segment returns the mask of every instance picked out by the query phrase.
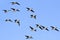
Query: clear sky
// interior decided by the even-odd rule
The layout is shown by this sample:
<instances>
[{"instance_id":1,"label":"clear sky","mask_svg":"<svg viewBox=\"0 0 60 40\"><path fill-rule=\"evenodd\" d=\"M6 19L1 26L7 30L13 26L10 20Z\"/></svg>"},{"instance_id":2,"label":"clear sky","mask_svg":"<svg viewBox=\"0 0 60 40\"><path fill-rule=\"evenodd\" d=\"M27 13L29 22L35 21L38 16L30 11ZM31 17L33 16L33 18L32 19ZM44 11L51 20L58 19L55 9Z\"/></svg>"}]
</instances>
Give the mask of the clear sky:
<instances>
[{"instance_id":1,"label":"clear sky","mask_svg":"<svg viewBox=\"0 0 60 40\"><path fill-rule=\"evenodd\" d=\"M56 27L60 28L60 0L1 0L0 3L0 40L26 40L25 37L25 35L30 35L34 38L30 40L60 40L60 32L59 32L52 30L51 30L50 26L56 26ZM7 18L9 18L13 20L14 21L15 19L19 19L21 21L20 24L21 22L20 28L16 23L12 22L13 23L9 22L7 22L3 21ZM49 28L50 31L43 30L43 31L38 28L37 29L35 24L37 24L35 23L43 25ZM11 8L15 8L20 9L20 12L13 12L11 11L5 14L3 11L5 9L9 10ZM16 1L20 3L22 5L18 6L20 5L11 5L10 1L11 3L12 1ZM31 11L26 11L26 7L29 7L34 9L35 13L29 12ZM30 26L32 26L38 30L35 32L31 31L29 27ZM30 15L33 14L37 15L37 19L30 18ZM60 29L59 29L59 30L60 30Z\"/></svg>"}]
</instances>

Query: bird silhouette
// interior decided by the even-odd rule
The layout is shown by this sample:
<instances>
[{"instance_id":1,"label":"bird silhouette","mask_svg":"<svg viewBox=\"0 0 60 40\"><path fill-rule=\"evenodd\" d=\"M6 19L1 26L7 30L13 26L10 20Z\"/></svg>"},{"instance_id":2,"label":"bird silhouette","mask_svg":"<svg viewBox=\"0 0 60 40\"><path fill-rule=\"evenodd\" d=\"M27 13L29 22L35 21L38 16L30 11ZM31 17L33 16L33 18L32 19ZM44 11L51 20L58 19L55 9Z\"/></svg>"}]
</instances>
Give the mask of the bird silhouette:
<instances>
[{"instance_id":1,"label":"bird silhouette","mask_svg":"<svg viewBox=\"0 0 60 40\"><path fill-rule=\"evenodd\" d=\"M58 27L50 26L52 29L53 30L60 31L56 28Z\"/></svg>"},{"instance_id":2,"label":"bird silhouette","mask_svg":"<svg viewBox=\"0 0 60 40\"><path fill-rule=\"evenodd\" d=\"M10 11L12 10L10 10L2 10L6 13Z\"/></svg>"},{"instance_id":3,"label":"bird silhouette","mask_svg":"<svg viewBox=\"0 0 60 40\"><path fill-rule=\"evenodd\" d=\"M20 20L15 19L15 21L14 19L15 23L17 23L20 27Z\"/></svg>"},{"instance_id":4,"label":"bird silhouette","mask_svg":"<svg viewBox=\"0 0 60 40\"><path fill-rule=\"evenodd\" d=\"M32 28L34 27L29 26L32 31L36 31L36 29Z\"/></svg>"},{"instance_id":5,"label":"bird silhouette","mask_svg":"<svg viewBox=\"0 0 60 40\"><path fill-rule=\"evenodd\" d=\"M27 11L30 11L34 13L35 12L32 8L26 7Z\"/></svg>"},{"instance_id":6,"label":"bird silhouette","mask_svg":"<svg viewBox=\"0 0 60 40\"><path fill-rule=\"evenodd\" d=\"M17 2L11 2L12 5L16 4L19 5L21 4Z\"/></svg>"},{"instance_id":7,"label":"bird silhouette","mask_svg":"<svg viewBox=\"0 0 60 40\"><path fill-rule=\"evenodd\" d=\"M10 19L6 19L5 21L8 22L6 21L14 22Z\"/></svg>"},{"instance_id":8,"label":"bird silhouette","mask_svg":"<svg viewBox=\"0 0 60 40\"><path fill-rule=\"evenodd\" d=\"M33 17L33 15L29 15L31 16L32 19Z\"/></svg>"},{"instance_id":9,"label":"bird silhouette","mask_svg":"<svg viewBox=\"0 0 60 40\"><path fill-rule=\"evenodd\" d=\"M16 9L14 8L10 8L14 11L16 11Z\"/></svg>"},{"instance_id":10,"label":"bird silhouette","mask_svg":"<svg viewBox=\"0 0 60 40\"><path fill-rule=\"evenodd\" d=\"M60 31L56 28L55 29L56 31Z\"/></svg>"},{"instance_id":11,"label":"bird silhouette","mask_svg":"<svg viewBox=\"0 0 60 40\"><path fill-rule=\"evenodd\" d=\"M36 15L34 15L35 20L36 19Z\"/></svg>"},{"instance_id":12,"label":"bird silhouette","mask_svg":"<svg viewBox=\"0 0 60 40\"><path fill-rule=\"evenodd\" d=\"M20 27L20 22L18 21L17 22L17 23Z\"/></svg>"},{"instance_id":13,"label":"bird silhouette","mask_svg":"<svg viewBox=\"0 0 60 40\"><path fill-rule=\"evenodd\" d=\"M20 5L20 3L16 2L17 5Z\"/></svg>"},{"instance_id":14,"label":"bird silhouette","mask_svg":"<svg viewBox=\"0 0 60 40\"><path fill-rule=\"evenodd\" d=\"M31 9L30 11L34 13L34 10Z\"/></svg>"},{"instance_id":15,"label":"bird silhouette","mask_svg":"<svg viewBox=\"0 0 60 40\"><path fill-rule=\"evenodd\" d=\"M14 12L17 11L21 11L19 9L11 8Z\"/></svg>"},{"instance_id":16,"label":"bird silhouette","mask_svg":"<svg viewBox=\"0 0 60 40\"><path fill-rule=\"evenodd\" d=\"M21 10L17 9L15 10L19 12Z\"/></svg>"},{"instance_id":17,"label":"bird silhouette","mask_svg":"<svg viewBox=\"0 0 60 40\"><path fill-rule=\"evenodd\" d=\"M13 20L16 22L17 22L17 19Z\"/></svg>"},{"instance_id":18,"label":"bird silhouette","mask_svg":"<svg viewBox=\"0 0 60 40\"><path fill-rule=\"evenodd\" d=\"M42 30L44 29L40 26L38 27Z\"/></svg>"},{"instance_id":19,"label":"bird silhouette","mask_svg":"<svg viewBox=\"0 0 60 40\"><path fill-rule=\"evenodd\" d=\"M48 27L47 29L46 27L45 30L49 31Z\"/></svg>"},{"instance_id":20,"label":"bird silhouette","mask_svg":"<svg viewBox=\"0 0 60 40\"><path fill-rule=\"evenodd\" d=\"M36 28L37 27L42 30L44 29L38 24L36 24Z\"/></svg>"},{"instance_id":21,"label":"bird silhouette","mask_svg":"<svg viewBox=\"0 0 60 40\"><path fill-rule=\"evenodd\" d=\"M26 35L25 34L26 39L32 39L34 37Z\"/></svg>"},{"instance_id":22,"label":"bird silhouette","mask_svg":"<svg viewBox=\"0 0 60 40\"><path fill-rule=\"evenodd\" d=\"M31 17L32 18L36 19L36 15L30 15Z\"/></svg>"},{"instance_id":23,"label":"bird silhouette","mask_svg":"<svg viewBox=\"0 0 60 40\"><path fill-rule=\"evenodd\" d=\"M39 26L42 27L44 29L46 27L42 25Z\"/></svg>"},{"instance_id":24,"label":"bird silhouette","mask_svg":"<svg viewBox=\"0 0 60 40\"><path fill-rule=\"evenodd\" d=\"M28 8L26 8L28 12L29 10L31 9L27 7Z\"/></svg>"},{"instance_id":25,"label":"bird silhouette","mask_svg":"<svg viewBox=\"0 0 60 40\"><path fill-rule=\"evenodd\" d=\"M50 30L46 27L42 25L40 25L40 29L42 30L46 29L45 30L49 31Z\"/></svg>"},{"instance_id":26,"label":"bird silhouette","mask_svg":"<svg viewBox=\"0 0 60 40\"><path fill-rule=\"evenodd\" d=\"M39 24L36 24L36 27L39 27Z\"/></svg>"},{"instance_id":27,"label":"bird silhouette","mask_svg":"<svg viewBox=\"0 0 60 40\"><path fill-rule=\"evenodd\" d=\"M53 29L52 30L56 28L53 26L49 26Z\"/></svg>"}]
</instances>

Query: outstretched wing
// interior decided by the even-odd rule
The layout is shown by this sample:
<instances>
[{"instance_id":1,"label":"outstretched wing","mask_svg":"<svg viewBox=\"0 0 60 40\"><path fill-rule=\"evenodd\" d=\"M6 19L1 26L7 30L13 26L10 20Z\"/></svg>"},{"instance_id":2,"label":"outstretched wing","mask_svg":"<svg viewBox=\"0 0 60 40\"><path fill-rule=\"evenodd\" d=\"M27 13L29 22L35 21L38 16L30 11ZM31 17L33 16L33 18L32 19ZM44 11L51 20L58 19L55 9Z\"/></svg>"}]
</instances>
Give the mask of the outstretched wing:
<instances>
[{"instance_id":1,"label":"outstretched wing","mask_svg":"<svg viewBox=\"0 0 60 40\"><path fill-rule=\"evenodd\" d=\"M36 19L36 15L34 15L35 20Z\"/></svg>"},{"instance_id":2,"label":"outstretched wing","mask_svg":"<svg viewBox=\"0 0 60 40\"><path fill-rule=\"evenodd\" d=\"M16 11L16 9L14 8L10 8L14 11Z\"/></svg>"},{"instance_id":3,"label":"outstretched wing","mask_svg":"<svg viewBox=\"0 0 60 40\"><path fill-rule=\"evenodd\" d=\"M18 9L16 9L16 11L21 11Z\"/></svg>"},{"instance_id":4,"label":"outstretched wing","mask_svg":"<svg viewBox=\"0 0 60 40\"><path fill-rule=\"evenodd\" d=\"M10 19L9 20L10 22L14 22Z\"/></svg>"},{"instance_id":5,"label":"outstretched wing","mask_svg":"<svg viewBox=\"0 0 60 40\"><path fill-rule=\"evenodd\" d=\"M56 28L55 29L56 31L60 31Z\"/></svg>"},{"instance_id":6,"label":"outstretched wing","mask_svg":"<svg viewBox=\"0 0 60 40\"><path fill-rule=\"evenodd\" d=\"M34 13L34 10L31 9L30 11Z\"/></svg>"},{"instance_id":7,"label":"outstretched wing","mask_svg":"<svg viewBox=\"0 0 60 40\"><path fill-rule=\"evenodd\" d=\"M12 5L16 4L14 3L16 2L11 2Z\"/></svg>"},{"instance_id":8,"label":"outstretched wing","mask_svg":"<svg viewBox=\"0 0 60 40\"><path fill-rule=\"evenodd\" d=\"M2 10L6 13L9 11L6 10Z\"/></svg>"},{"instance_id":9,"label":"outstretched wing","mask_svg":"<svg viewBox=\"0 0 60 40\"><path fill-rule=\"evenodd\" d=\"M39 27L39 24L36 24L36 27Z\"/></svg>"},{"instance_id":10,"label":"outstretched wing","mask_svg":"<svg viewBox=\"0 0 60 40\"><path fill-rule=\"evenodd\" d=\"M20 27L20 22L18 21L17 22L17 23Z\"/></svg>"},{"instance_id":11,"label":"outstretched wing","mask_svg":"<svg viewBox=\"0 0 60 40\"><path fill-rule=\"evenodd\" d=\"M42 30L44 29L40 26L38 27Z\"/></svg>"},{"instance_id":12,"label":"outstretched wing","mask_svg":"<svg viewBox=\"0 0 60 40\"><path fill-rule=\"evenodd\" d=\"M30 25L31 30L35 29L34 28L33 29Z\"/></svg>"},{"instance_id":13,"label":"outstretched wing","mask_svg":"<svg viewBox=\"0 0 60 40\"><path fill-rule=\"evenodd\" d=\"M45 30L49 31L48 27L47 29L46 27Z\"/></svg>"},{"instance_id":14,"label":"outstretched wing","mask_svg":"<svg viewBox=\"0 0 60 40\"><path fill-rule=\"evenodd\" d=\"M17 5L21 5L17 2L16 3Z\"/></svg>"},{"instance_id":15,"label":"outstretched wing","mask_svg":"<svg viewBox=\"0 0 60 40\"><path fill-rule=\"evenodd\" d=\"M27 40L28 38L30 37L26 35L25 36Z\"/></svg>"},{"instance_id":16,"label":"outstretched wing","mask_svg":"<svg viewBox=\"0 0 60 40\"><path fill-rule=\"evenodd\" d=\"M28 12L29 10L31 9L27 7L28 8L26 8Z\"/></svg>"}]
</instances>

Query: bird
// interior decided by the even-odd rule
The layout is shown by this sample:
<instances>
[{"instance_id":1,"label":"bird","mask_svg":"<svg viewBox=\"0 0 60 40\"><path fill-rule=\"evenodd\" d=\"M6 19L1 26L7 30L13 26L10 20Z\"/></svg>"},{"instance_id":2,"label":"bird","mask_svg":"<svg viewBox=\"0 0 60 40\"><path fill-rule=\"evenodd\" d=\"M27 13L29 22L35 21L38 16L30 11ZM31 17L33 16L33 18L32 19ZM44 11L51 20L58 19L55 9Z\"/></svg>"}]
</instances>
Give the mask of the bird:
<instances>
[{"instance_id":1,"label":"bird","mask_svg":"<svg viewBox=\"0 0 60 40\"><path fill-rule=\"evenodd\" d=\"M28 12L29 10L31 9L27 7L28 8L26 8Z\"/></svg>"},{"instance_id":2,"label":"bird","mask_svg":"<svg viewBox=\"0 0 60 40\"><path fill-rule=\"evenodd\" d=\"M44 29L46 27L42 25L39 26L42 27Z\"/></svg>"},{"instance_id":3,"label":"bird","mask_svg":"<svg viewBox=\"0 0 60 40\"><path fill-rule=\"evenodd\" d=\"M34 13L34 10L31 9L30 11Z\"/></svg>"},{"instance_id":4,"label":"bird","mask_svg":"<svg viewBox=\"0 0 60 40\"><path fill-rule=\"evenodd\" d=\"M14 3L16 2L11 2L12 5L16 4Z\"/></svg>"},{"instance_id":5,"label":"bird","mask_svg":"<svg viewBox=\"0 0 60 40\"><path fill-rule=\"evenodd\" d=\"M19 9L11 8L13 11L21 11Z\"/></svg>"},{"instance_id":6,"label":"bird","mask_svg":"<svg viewBox=\"0 0 60 40\"><path fill-rule=\"evenodd\" d=\"M49 30L46 26L45 30L49 31Z\"/></svg>"},{"instance_id":7,"label":"bird","mask_svg":"<svg viewBox=\"0 0 60 40\"><path fill-rule=\"evenodd\" d=\"M14 8L10 8L14 11L16 11L16 9Z\"/></svg>"},{"instance_id":8,"label":"bird","mask_svg":"<svg viewBox=\"0 0 60 40\"><path fill-rule=\"evenodd\" d=\"M4 21L9 21L7 19Z\"/></svg>"},{"instance_id":9,"label":"bird","mask_svg":"<svg viewBox=\"0 0 60 40\"><path fill-rule=\"evenodd\" d=\"M17 20L18 19L13 20L16 22Z\"/></svg>"},{"instance_id":10,"label":"bird","mask_svg":"<svg viewBox=\"0 0 60 40\"><path fill-rule=\"evenodd\" d=\"M60 31L56 28L58 27L50 26L52 29L53 30Z\"/></svg>"},{"instance_id":11,"label":"bird","mask_svg":"<svg viewBox=\"0 0 60 40\"><path fill-rule=\"evenodd\" d=\"M36 19L36 15L34 15L35 20Z\"/></svg>"},{"instance_id":12,"label":"bird","mask_svg":"<svg viewBox=\"0 0 60 40\"><path fill-rule=\"evenodd\" d=\"M26 35L25 34L26 39L32 39L34 37Z\"/></svg>"},{"instance_id":13,"label":"bird","mask_svg":"<svg viewBox=\"0 0 60 40\"><path fill-rule=\"evenodd\" d=\"M36 15L31 14L30 16L32 16L30 17L36 19Z\"/></svg>"},{"instance_id":14,"label":"bird","mask_svg":"<svg viewBox=\"0 0 60 40\"><path fill-rule=\"evenodd\" d=\"M10 19L9 20L10 22L14 22Z\"/></svg>"},{"instance_id":15,"label":"bird","mask_svg":"<svg viewBox=\"0 0 60 40\"><path fill-rule=\"evenodd\" d=\"M44 29L40 26L38 27L42 30Z\"/></svg>"},{"instance_id":16,"label":"bird","mask_svg":"<svg viewBox=\"0 0 60 40\"><path fill-rule=\"evenodd\" d=\"M39 24L36 24L36 27L39 27Z\"/></svg>"},{"instance_id":17,"label":"bird","mask_svg":"<svg viewBox=\"0 0 60 40\"><path fill-rule=\"evenodd\" d=\"M17 22L17 23L20 27L20 22L18 21Z\"/></svg>"},{"instance_id":18,"label":"bird","mask_svg":"<svg viewBox=\"0 0 60 40\"><path fill-rule=\"evenodd\" d=\"M32 31L36 31L36 29L32 28L34 27L29 26Z\"/></svg>"},{"instance_id":19,"label":"bird","mask_svg":"<svg viewBox=\"0 0 60 40\"><path fill-rule=\"evenodd\" d=\"M55 29L56 31L60 31L56 28Z\"/></svg>"},{"instance_id":20,"label":"bird","mask_svg":"<svg viewBox=\"0 0 60 40\"><path fill-rule=\"evenodd\" d=\"M15 23L17 23L20 27L20 20L15 19L15 21L14 19Z\"/></svg>"},{"instance_id":21,"label":"bird","mask_svg":"<svg viewBox=\"0 0 60 40\"><path fill-rule=\"evenodd\" d=\"M6 21L14 22L10 19L6 19L5 21L8 22Z\"/></svg>"},{"instance_id":22,"label":"bird","mask_svg":"<svg viewBox=\"0 0 60 40\"><path fill-rule=\"evenodd\" d=\"M21 10L17 9L15 10L19 12Z\"/></svg>"},{"instance_id":23,"label":"bird","mask_svg":"<svg viewBox=\"0 0 60 40\"><path fill-rule=\"evenodd\" d=\"M3 10L6 14L8 11L12 11L10 10Z\"/></svg>"},{"instance_id":24,"label":"bird","mask_svg":"<svg viewBox=\"0 0 60 40\"><path fill-rule=\"evenodd\" d=\"M20 3L16 2L17 5L20 5Z\"/></svg>"},{"instance_id":25,"label":"bird","mask_svg":"<svg viewBox=\"0 0 60 40\"><path fill-rule=\"evenodd\" d=\"M33 17L33 15L29 15L31 16L32 19Z\"/></svg>"},{"instance_id":26,"label":"bird","mask_svg":"<svg viewBox=\"0 0 60 40\"><path fill-rule=\"evenodd\" d=\"M56 28L53 26L49 26L53 29L52 30Z\"/></svg>"},{"instance_id":27,"label":"bird","mask_svg":"<svg viewBox=\"0 0 60 40\"><path fill-rule=\"evenodd\" d=\"M50 30L46 27L42 25L40 25L40 29L42 30L46 29L45 30L49 31Z\"/></svg>"},{"instance_id":28,"label":"bird","mask_svg":"<svg viewBox=\"0 0 60 40\"><path fill-rule=\"evenodd\" d=\"M44 29L38 24L36 24L36 28L37 27L42 30Z\"/></svg>"},{"instance_id":29,"label":"bird","mask_svg":"<svg viewBox=\"0 0 60 40\"><path fill-rule=\"evenodd\" d=\"M11 2L12 5L16 4L19 5L21 4L17 2Z\"/></svg>"},{"instance_id":30,"label":"bird","mask_svg":"<svg viewBox=\"0 0 60 40\"><path fill-rule=\"evenodd\" d=\"M30 11L34 13L35 12L32 8L26 7L27 11Z\"/></svg>"}]
</instances>

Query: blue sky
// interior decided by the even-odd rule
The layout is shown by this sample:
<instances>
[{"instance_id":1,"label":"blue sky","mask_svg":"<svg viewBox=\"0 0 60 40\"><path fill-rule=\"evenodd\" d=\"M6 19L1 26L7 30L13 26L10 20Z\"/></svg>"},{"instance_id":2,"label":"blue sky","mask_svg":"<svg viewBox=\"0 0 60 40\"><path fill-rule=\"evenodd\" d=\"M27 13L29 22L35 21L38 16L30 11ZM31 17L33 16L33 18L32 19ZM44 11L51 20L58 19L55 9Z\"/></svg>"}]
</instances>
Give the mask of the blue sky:
<instances>
[{"instance_id":1,"label":"blue sky","mask_svg":"<svg viewBox=\"0 0 60 40\"><path fill-rule=\"evenodd\" d=\"M52 30L51 30L50 26L56 26L56 27L60 28L60 0L1 0L0 3L0 40L26 40L25 37L25 35L29 35L33 36L33 39L30 40L60 40L60 34L59 36L60 33L60 32L59 32ZM19 19L21 22L20 28L16 23L12 22L13 23L9 22L7 22L3 21L7 18L9 18L13 20L14 22L15 19ZM43 30L43 31L38 28L36 28L36 24L35 26L36 23L43 25L49 28L50 31L47 31ZM5 14L2 10L6 9L8 10L13 7L14 8L20 9L20 12L13 12L11 11ZM22 5L18 6L20 5L11 5L10 1L11 3L12 1L16 1L20 3ZM29 12L31 11L26 11L26 7L29 7L34 9L35 13ZM37 32L30 31L29 25L30 27L30 25L37 29L37 30ZM30 15L33 14L37 15L37 19L30 18ZM60 30L60 29L59 29L59 30Z\"/></svg>"}]
</instances>

